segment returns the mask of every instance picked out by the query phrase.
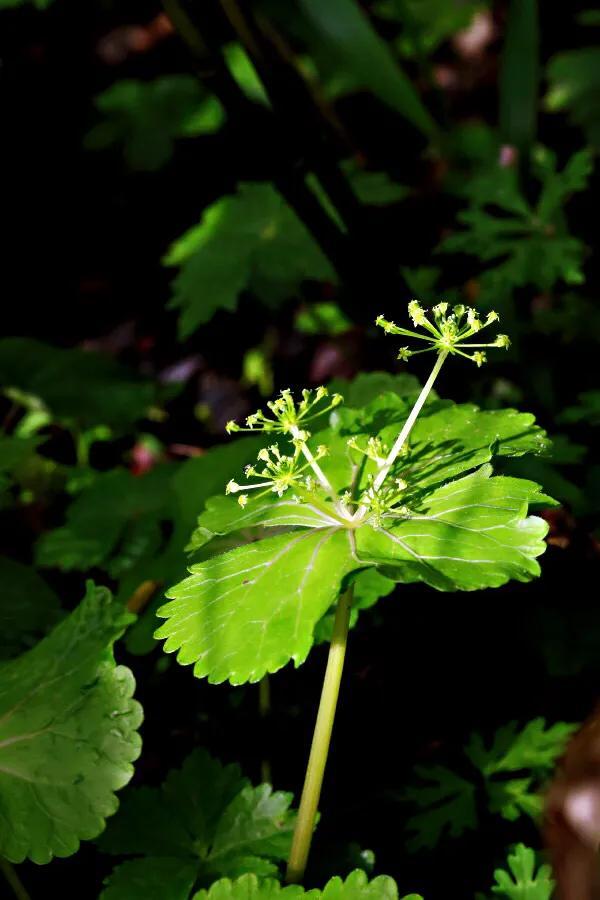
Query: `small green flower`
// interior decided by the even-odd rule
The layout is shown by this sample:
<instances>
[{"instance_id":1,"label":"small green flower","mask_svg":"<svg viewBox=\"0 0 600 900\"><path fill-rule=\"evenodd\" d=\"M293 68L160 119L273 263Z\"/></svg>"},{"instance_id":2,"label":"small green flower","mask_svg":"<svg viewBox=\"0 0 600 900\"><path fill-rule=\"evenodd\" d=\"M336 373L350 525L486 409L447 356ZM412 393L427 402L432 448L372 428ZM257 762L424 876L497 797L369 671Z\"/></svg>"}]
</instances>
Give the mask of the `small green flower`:
<instances>
[{"instance_id":1,"label":"small green flower","mask_svg":"<svg viewBox=\"0 0 600 900\"><path fill-rule=\"evenodd\" d=\"M285 434L294 434L294 440L306 441L310 435L308 431L300 430L300 423L304 424L329 411L343 402L343 397L339 394L333 394L330 398L329 403L316 408L324 398L329 396L328 390L322 386L314 390L303 389L302 394L302 399L297 405L289 389L282 390L279 397L266 404L272 415L271 417L260 410L247 417L245 428L238 425L233 421L228 422L226 428L227 432L254 431L277 432Z\"/></svg>"},{"instance_id":2,"label":"small green flower","mask_svg":"<svg viewBox=\"0 0 600 900\"><path fill-rule=\"evenodd\" d=\"M499 320L498 314L493 311L487 313L485 320L481 320L478 312L474 308L456 304L449 313L449 304L444 301L439 303L430 310L425 310L416 299L408 303L408 311L414 325L426 330L428 334L402 328L380 315L376 320L376 324L389 334L397 334L429 342L430 346L420 350L412 350L405 346L400 348L398 358L405 361L415 354L431 351L442 352L461 355L481 366L487 359L481 348L507 348L511 345L508 336L503 334L498 335L493 342L484 344L464 343L482 329ZM464 350L471 350L475 352L469 353Z\"/></svg>"},{"instance_id":3,"label":"small green flower","mask_svg":"<svg viewBox=\"0 0 600 900\"><path fill-rule=\"evenodd\" d=\"M274 444L268 448L264 448L259 451L257 459L264 464L264 468L260 469L253 465L245 466L244 473L247 478L261 479L258 483L241 485L231 479L226 486L225 494L229 495L256 489L264 488L258 496L263 496L270 492L275 492L280 498L289 488L300 486L310 489L314 487L312 480L303 474L310 466L309 462L301 463L301 450L297 445L292 456L281 454L278 445ZM323 458L327 453L327 447L319 446L314 456L316 460ZM249 496L245 493L241 493L237 502L243 507L247 504Z\"/></svg>"},{"instance_id":4,"label":"small green flower","mask_svg":"<svg viewBox=\"0 0 600 900\"><path fill-rule=\"evenodd\" d=\"M381 441L380 437L370 437L367 442L366 447L361 447L356 437L352 437L347 442L347 446L352 450L354 450L364 455L368 458L376 462L378 466L383 465L390 449Z\"/></svg>"},{"instance_id":5,"label":"small green flower","mask_svg":"<svg viewBox=\"0 0 600 900\"><path fill-rule=\"evenodd\" d=\"M408 510L403 506L398 505L402 500L408 485L404 479L396 478L378 488L373 485L374 477L369 475L369 485L359 499L359 505L367 510L367 518L376 527L380 526L384 517L392 514L398 516L408 515Z\"/></svg>"}]
</instances>

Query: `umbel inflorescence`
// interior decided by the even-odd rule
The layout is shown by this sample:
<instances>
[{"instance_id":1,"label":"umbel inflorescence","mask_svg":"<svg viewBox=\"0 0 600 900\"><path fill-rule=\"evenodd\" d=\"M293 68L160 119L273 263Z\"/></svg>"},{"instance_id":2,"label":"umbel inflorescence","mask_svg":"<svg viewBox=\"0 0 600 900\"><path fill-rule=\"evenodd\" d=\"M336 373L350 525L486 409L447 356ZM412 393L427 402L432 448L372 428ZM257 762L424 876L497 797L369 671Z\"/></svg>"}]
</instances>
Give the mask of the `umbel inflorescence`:
<instances>
[{"instance_id":1,"label":"umbel inflorescence","mask_svg":"<svg viewBox=\"0 0 600 900\"><path fill-rule=\"evenodd\" d=\"M416 299L408 303L408 311L414 325L423 328L428 334L402 328L380 315L375 322L388 334L402 335L428 342L429 346L419 350L412 350L408 347L404 346L399 349L398 358L404 361L417 354L433 351L457 354L471 360L480 366L486 361L486 356L483 348L507 348L511 345L508 336L500 333L493 342L483 343L466 342L484 328L499 320L498 313L490 311L483 322L480 318L479 313L473 308L462 305L456 305L448 312L450 308L448 302L440 302L430 311L424 310ZM464 350L474 350L471 355Z\"/></svg>"},{"instance_id":2,"label":"umbel inflorescence","mask_svg":"<svg viewBox=\"0 0 600 900\"><path fill-rule=\"evenodd\" d=\"M311 433L306 426L344 401L340 394L330 395L325 387L302 391L302 398L297 404L289 389L283 390L278 398L267 403L268 413L259 410L246 418L245 428L229 421L227 432L247 431L280 434L290 445L288 453L282 451L277 443L258 451L258 463L246 466L244 473L249 482L244 485L232 480L226 486L226 494L238 494L238 502L243 507L247 505L250 491L258 490L257 498L273 492L280 498L289 490L298 503L305 501L324 509L347 527L355 528L369 520L378 525L383 516L408 514L401 502L408 485L395 469L396 460L406 449L408 437L446 357L457 354L481 365L487 360L482 348L509 348L509 338L501 333L490 343L473 343L468 340L500 317L494 312L488 313L483 323L475 309L456 304L449 313L449 305L443 301L427 312L415 299L407 307L414 325L427 333L402 328L380 316L375 321L386 333L421 339L430 345L414 352L407 347L400 348L398 357L405 360L418 353L436 351L438 357L433 371L391 449L381 443L380 438L370 438L364 448L352 437L347 443L348 453L366 457L370 469L360 490L353 492L350 487L337 492L318 463L329 454L329 448L322 444L313 451L308 447Z\"/></svg>"}]
</instances>

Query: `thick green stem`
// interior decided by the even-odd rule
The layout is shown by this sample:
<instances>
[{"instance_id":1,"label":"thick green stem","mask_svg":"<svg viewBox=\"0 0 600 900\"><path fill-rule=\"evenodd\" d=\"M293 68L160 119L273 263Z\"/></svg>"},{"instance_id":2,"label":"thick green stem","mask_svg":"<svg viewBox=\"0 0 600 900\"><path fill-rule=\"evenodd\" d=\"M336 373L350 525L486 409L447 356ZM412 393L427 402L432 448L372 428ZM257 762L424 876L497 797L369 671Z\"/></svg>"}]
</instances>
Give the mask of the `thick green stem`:
<instances>
[{"instance_id":1,"label":"thick green stem","mask_svg":"<svg viewBox=\"0 0 600 900\"><path fill-rule=\"evenodd\" d=\"M11 888L17 900L30 900L30 896L21 881L13 865L3 857L0 857L0 868L7 882Z\"/></svg>"},{"instance_id":2,"label":"thick green stem","mask_svg":"<svg viewBox=\"0 0 600 900\"><path fill-rule=\"evenodd\" d=\"M287 883L299 883L304 875L311 844L331 738L345 657L353 592L353 587L339 597L336 612L333 633L307 769L300 805L287 868L286 879Z\"/></svg>"}]
</instances>

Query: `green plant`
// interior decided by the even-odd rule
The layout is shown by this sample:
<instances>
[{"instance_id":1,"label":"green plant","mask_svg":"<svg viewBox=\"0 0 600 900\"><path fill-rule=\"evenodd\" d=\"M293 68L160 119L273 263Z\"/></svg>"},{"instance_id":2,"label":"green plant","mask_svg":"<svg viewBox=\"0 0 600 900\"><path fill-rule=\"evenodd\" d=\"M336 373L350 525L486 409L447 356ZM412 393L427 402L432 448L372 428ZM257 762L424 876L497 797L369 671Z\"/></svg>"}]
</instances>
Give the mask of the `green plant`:
<instances>
[{"instance_id":1,"label":"green plant","mask_svg":"<svg viewBox=\"0 0 600 900\"><path fill-rule=\"evenodd\" d=\"M376 402L354 413L338 412L343 397L323 389L305 391L297 404L288 390L247 419L245 430L231 421L227 430L261 432L287 440L289 451L274 444L259 451L258 464L245 466L246 485L230 480L226 492L239 498L216 497L201 516L191 546L206 549L209 558L192 566L190 577L166 593L171 599L157 614L167 620L156 634L183 664L194 664L195 675L216 683L258 681L293 659L297 666L308 656L317 623L330 607L336 607L328 664L293 844L288 863L288 881L301 881L306 866L332 730L343 667L356 575L371 568L398 583L421 581L439 590L469 590L498 586L513 578L526 582L540 572L536 558L544 549L545 522L527 514L529 505L550 502L533 482L493 475L489 462L494 455L519 455L544 448L544 436L528 417L512 412L495 414L427 401L447 356L460 355L480 365L486 360L483 348L509 346L505 334L488 343L470 340L498 318L491 312L483 323L474 309L440 303L429 316L415 300L408 309L417 331L407 330L379 317L377 322L387 333L424 341L422 350L399 349L400 359L428 351L436 353L436 364L414 403ZM211 541L253 526L277 529L277 535L245 543L226 553L210 556ZM331 412L331 426L310 434L315 422L324 423Z\"/></svg>"},{"instance_id":2,"label":"green plant","mask_svg":"<svg viewBox=\"0 0 600 900\"><path fill-rule=\"evenodd\" d=\"M496 883L492 888L493 895L504 897L508 900L550 900L553 894L554 882L550 876L550 868L547 864L540 866L536 872L535 856L534 851L519 843L508 857L508 864L509 872L503 869L496 870L494 874Z\"/></svg>"},{"instance_id":3,"label":"green plant","mask_svg":"<svg viewBox=\"0 0 600 900\"><path fill-rule=\"evenodd\" d=\"M497 164L473 180L468 190L469 208L459 213L458 220L464 228L442 241L438 251L446 253L463 253L476 256L483 262L494 264L485 268L479 279L481 292L492 303L505 303L515 288L531 285L543 291L549 291L562 281L568 284L582 284L583 278L584 244L568 232L563 209L571 194L586 189L593 165L591 153L585 149L574 154L561 171L557 169L556 154L539 146L533 152L531 160L534 175L542 186L535 205L527 200L519 186L518 170L511 166L501 167Z\"/></svg>"},{"instance_id":4,"label":"green plant","mask_svg":"<svg viewBox=\"0 0 600 900\"><path fill-rule=\"evenodd\" d=\"M420 766L415 770L422 783L406 790L405 799L420 809L406 821L406 828L413 833L408 848L414 851L434 847L446 835L456 837L478 826L479 793L483 792L484 802L491 814L497 814L512 822L524 814L538 818L542 810L541 784L564 749L576 726L560 722L546 730L544 719L534 719L519 731L515 722L498 729L488 749L480 733L473 733L463 751L469 765L466 777L440 765Z\"/></svg>"},{"instance_id":5,"label":"green plant","mask_svg":"<svg viewBox=\"0 0 600 900\"><path fill-rule=\"evenodd\" d=\"M576 584L594 583L600 503L600 470L591 453L600 406L593 373L578 365L600 336L593 257L593 149L599 141L598 48L588 30L562 48L563 14L535 0L512 0L497 7L484 0L247 0L164 0L164 9L99 0L77 10L77 41L70 40L73 0L0 0L5 35L6 144L17 132L26 151L46 135L44 152L18 152L10 162L21 201L4 215L16 240L16 283L5 285L14 251L4 253L5 333L0 350L0 871L19 900L52 892L74 879L74 892L110 900L393 899L413 887L428 897L473 896L508 840L529 839L541 816L542 793L574 727L564 720L596 684L598 617ZM554 883L533 850L518 843L485 898L550 900ZM351 628L356 628L347 694L350 721L308 869L304 876ZM318 663L326 652L329 658L299 814L290 793ZM450 355L483 365L487 349L510 347L507 336L480 337L496 319L496 307L516 346L451 386L452 403L435 392ZM287 389L246 421L249 434L215 445L226 419L242 420L260 397L300 383L314 387L298 394ZM377 308L404 294L422 298L408 307L417 331L378 317L379 341L372 341ZM423 386L403 365L426 351L434 366ZM55 103L66 72L78 71L77 88L67 106ZM538 572L547 532L551 551L543 585L524 587ZM400 373L369 370L390 367L389 337L399 339ZM51 857L75 855L81 841L92 841L73 862L39 870ZM140 748L141 699L146 711L144 754L128 787ZM596 27L600 16L592 9L577 16L578 25ZM386 797L393 803L391 825L379 826ZM528 415L506 407L529 405L553 440ZM208 683L196 682L175 664L175 656ZM28 308L48 293L54 298L32 316ZM64 193L72 228L59 221ZM36 204L23 203L23 187L32 185ZM433 850L447 835L461 839Z\"/></svg>"},{"instance_id":6,"label":"green plant","mask_svg":"<svg viewBox=\"0 0 600 900\"><path fill-rule=\"evenodd\" d=\"M32 649L2 665L2 687L0 691L0 766L2 770L0 801L4 813L0 825L0 851L9 861L20 862L26 858L41 864L76 852L82 839L90 840L101 832L106 818L117 809L115 792L129 782L142 745L137 731L142 719L141 707L132 697L135 679L125 666L115 666L111 647L132 619L122 605L113 602L108 591L89 583L86 595L80 606Z\"/></svg>"}]
</instances>

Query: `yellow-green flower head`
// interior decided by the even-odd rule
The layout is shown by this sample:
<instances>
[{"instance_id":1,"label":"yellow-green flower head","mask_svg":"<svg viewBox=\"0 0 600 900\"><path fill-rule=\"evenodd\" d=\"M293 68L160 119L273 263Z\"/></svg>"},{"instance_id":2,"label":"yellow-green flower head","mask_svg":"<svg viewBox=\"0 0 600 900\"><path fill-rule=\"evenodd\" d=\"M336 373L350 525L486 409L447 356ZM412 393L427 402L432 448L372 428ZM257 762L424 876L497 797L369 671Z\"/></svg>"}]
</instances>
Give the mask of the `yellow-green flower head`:
<instances>
[{"instance_id":1,"label":"yellow-green flower head","mask_svg":"<svg viewBox=\"0 0 600 900\"><path fill-rule=\"evenodd\" d=\"M302 463L300 447L296 447L293 456L281 454L278 444L259 450L257 458L259 462L264 463L263 467L251 465L245 467L244 472L246 477L258 479L258 483L238 484L235 480L230 480L226 486L225 494L240 494L237 501L242 507L246 506L248 499L247 491L258 489L263 489L257 496L263 496L270 492L276 493L280 498L288 489L300 486L310 487L304 474L311 463L307 462ZM319 459L327 454L327 448L319 445L313 458Z\"/></svg>"},{"instance_id":2,"label":"yellow-green flower head","mask_svg":"<svg viewBox=\"0 0 600 900\"><path fill-rule=\"evenodd\" d=\"M367 442L365 447L361 446L356 437L351 437L347 442L347 446L351 449L359 452L375 462L379 465L383 465L390 449L381 441L380 437L370 437Z\"/></svg>"},{"instance_id":3,"label":"yellow-green flower head","mask_svg":"<svg viewBox=\"0 0 600 900\"><path fill-rule=\"evenodd\" d=\"M360 497L360 505L367 509L371 523L377 527L381 525L383 519L387 517L403 517L409 514L406 507L399 505L408 486L406 481L401 478L392 479L391 483L382 485L379 489L375 489L373 482L373 476L369 476L369 485Z\"/></svg>"},{"instance_id":4,"label":"yellow-green flower head","mask_svg":"<svg viewBox=\"0 0 600 900\"><path fill-rule=\"evenodd\" d=\"M476 309L459 304L454 306L451 311L448 302L442 301L430 310L425 310L417 300L412 300L408 305L408 313L415 327L423 328L426 333L403 328L379 315L375 323L389 334L397 334L427 342L430 346L415 351L406 346L401 347L398 354L400 360L407 361L411 356L428 351L444 352L463 356L480 366L487 360L482 348L509 348L510 341L507 335L499 334L492 343L473 343L468 340L485 327L499 320L498 314L494 311L487 313L483 321Z\"/></svg>"},{"instance_id":5,"label":"yellow-green flower head","mask_svg":"<svg viewBox=\"0 0 600 900\"><path fill-rule=\"evenodd\" d=\"M339 394L330 395L326 387L319 387L314 390L302 390L302 400L296 403L289 389L282 390L279 396L274 400L267 403L269 414L259 410L246 418L246 427L241 427L233 421L228 422L226 427L227 433L243 431L260 431L291 434L298 440L307 440L310 435L308 431L300 430L300 426L331 410L343 402L343 397ZM327 397L329 402L321 403Z\"/></svg>"}]
</instances>

